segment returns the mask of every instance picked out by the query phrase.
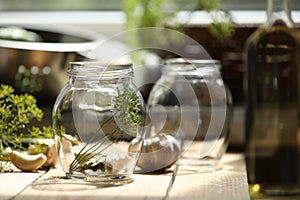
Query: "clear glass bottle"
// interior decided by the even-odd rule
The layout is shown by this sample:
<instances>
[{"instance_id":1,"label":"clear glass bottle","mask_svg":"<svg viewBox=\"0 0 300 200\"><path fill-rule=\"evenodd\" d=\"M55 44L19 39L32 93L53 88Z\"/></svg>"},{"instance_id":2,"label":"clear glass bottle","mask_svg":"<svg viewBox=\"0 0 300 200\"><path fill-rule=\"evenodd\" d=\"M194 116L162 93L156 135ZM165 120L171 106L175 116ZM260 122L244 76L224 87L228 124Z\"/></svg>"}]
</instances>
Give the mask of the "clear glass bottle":
<instances>
[{"instance_id":1,"label":"clear glass bottle","mask_svg":"<svg viewBox=\"0 0 300 200\"><path fill-rule=\"evenodd\" d=\"M195 60L182 58L166 59L166 64L162 70L162 76L155 84L150 93L147 105L151 121L149 130L151 135L162 133L170 134L180 141L182 141L182 158L179 164L186 165L194 164L197 168L201 166L198 170L215 170L219 161L228 148L230 127L233 110L231 93L223 81L219 71L221 67L220 62L216 60ZM198 141L196 144L192 141Z\"/></svg>"},{"instance_id":2,"label":"clear glass bottle","mask_svg":"<svg viewBox=\"0 0 300 200\"><path fill-rule=\"evenodd\" d=\"M145 115L145 107L143 99L140 93L132 83L133 71L131 63L103 63L88 61L90 62L73 62L69 64L68 72L69 80L59 94L55 103L53 111L53 125L55 136L55 141L61 164L68 178L79 179L86 181L96 181L111 184L131 181L130 175L133 173L141 149L144 136L143 130ZM128 150L130 142L135 139L135 147Z\"/></svg>"},{"instance_id":3,"label":"clear glass bottle","mask_svg":"<svg viewBox=\"0 0 300 200\"><path fill-rule=\"evenodd\" d=\"M246 158L248 178L252 194L277 195L300 193L300 144L299 135L300 81L299 72L300 68L299 45L299 40L297 31L291 18L291 14L288 0L268 0L267 15L267 20L265 24L253 33L247 41L245 50L246 78L247 98L246 105L246 122L245 126L246 130L247 146Z\"/></svg>"}]
</instances>

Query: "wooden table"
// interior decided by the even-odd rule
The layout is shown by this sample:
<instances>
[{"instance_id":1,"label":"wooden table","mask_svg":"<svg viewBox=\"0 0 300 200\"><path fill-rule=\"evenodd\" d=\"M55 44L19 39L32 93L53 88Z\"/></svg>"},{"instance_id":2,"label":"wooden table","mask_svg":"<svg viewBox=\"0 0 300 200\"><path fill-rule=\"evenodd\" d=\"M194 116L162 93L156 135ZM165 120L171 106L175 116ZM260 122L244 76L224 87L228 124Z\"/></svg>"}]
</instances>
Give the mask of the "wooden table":
<instances>
[{"instance_id":1,"label":"wooden table","mask_svg":"<svg viewBox=\"0 0 300 200\"><path fill-rule=\"evenodd\" d=\"M125 185L113 187L102 187L98 185L88 184L80 184L70 183L70 181L59 178L64 175L61 169L52 169L47 172L29 173L22 172L0 173L0 200L7 200L11 199L18 200L50 200L71 199L98 200L102 199L107 200L111 199L138 200L144 199L147 200L165 199L176 200L196 200L200 199L207 200L246 200L250 199L248 191L248 187L245 166L242 154L226 154L221 161L222 169L212 172L199 172L198 168L190 169L180 165L173 166L167 173L155 174L135 174L131 177L135 180L133 182Z\"/></svg>"}]
</instances>

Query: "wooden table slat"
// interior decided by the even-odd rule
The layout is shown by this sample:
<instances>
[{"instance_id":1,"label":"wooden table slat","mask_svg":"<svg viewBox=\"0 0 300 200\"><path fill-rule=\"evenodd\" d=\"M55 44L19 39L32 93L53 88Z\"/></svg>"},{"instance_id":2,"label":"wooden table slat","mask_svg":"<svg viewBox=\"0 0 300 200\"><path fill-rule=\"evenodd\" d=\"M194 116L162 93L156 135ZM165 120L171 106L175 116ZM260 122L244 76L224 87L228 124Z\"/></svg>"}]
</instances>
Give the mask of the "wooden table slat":
<instances>
[{"instance_id":1,"label":"wooden table slat","mask_svg":"<svg viewBox=\"0 0 300 200\"><path fill-rule=\"evenodd\" d=\"M56 169L52 169L39 180L30 187L23 191L15 200L40 200L45 199L49 200L72 199L72 200L81 199L97 200L102 199L108 200L112 199L137 200L145 199L149 200L156 199L165 199L166 192L172 177L172 172L164 174L158 174L154 175L146 174L135 174L131 177L135 180L133 182L122 186L110 187L103 187L95 185L83 184L70 184L70 181L65 184L61 184L62 179L58 179L57 184L52 180L50 184L42 184L47 182L47 181L54 177L60 176L64 173L60 170Z\"/></svg>"},{"instance_id":2,"label":"wooden table slat","mask_svg":"<svg viewBox=\"0 0 300 200\"><path fill-rule=\"evenodd\" d=\"M11 199L17 195L43 174L44 174L44 172L34 173L12 172L10 173L0 173L0 200L6 200Z\"/></svg>"},{"instance_id":3,"label":"wooden table slat","mask_svg":"<svg viewBox=\"0 0 300 200\"><path fill-rule=\"evenodd\" d=\"M250 200L248 189L247 179L245 167L244 162L242 155L228 154L224 158L221 163L222 168L216 171L212 172L202 172L200 166L195 166L191 168L184 166L179 166L176 178L171 190L169 198L171 200L180 200L178 199L195 200L201 199L210 200L221 200L225 199L236 200Z\"/></svg>"},{"instance_id":4,"label":"wooden table slat","mask_svg":"<svg viewBox=\"0 0 300 200\"><path fill-rule=\"evenodd\" d=\"M133 182L125 185L113 187L104 187L98 184L93 184L81 183L61 178L65 175L61 169L52 169L43 175L40 173L24 173L20 172L14 173L4 173L0 174L0 200L56 200L77 200L75 199L96 200L102 199L109 200L116 200L120 199L125 200L196 200L200 199L211 200L227 199L234 200L250 200L244 161L242 154L226 154L223 158L221 163L222 168L214 172L201 172L201 167L199 170L180 165L174 166L168 173L158 174L132 174Z\"/></svg>"}]
</instances>

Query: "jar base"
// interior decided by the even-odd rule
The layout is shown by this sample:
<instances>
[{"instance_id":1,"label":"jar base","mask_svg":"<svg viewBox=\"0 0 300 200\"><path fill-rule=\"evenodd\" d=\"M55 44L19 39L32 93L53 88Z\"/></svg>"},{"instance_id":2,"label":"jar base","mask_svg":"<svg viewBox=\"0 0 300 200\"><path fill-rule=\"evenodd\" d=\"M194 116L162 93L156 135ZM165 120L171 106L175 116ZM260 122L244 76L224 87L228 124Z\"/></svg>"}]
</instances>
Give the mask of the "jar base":
<instances>
[{"instance_id":1,"label":"jar base","mask_svg":"<svg viewBox=\"0 0 300 200\"><path fill-rule=\"evenodd\" d=\"M95 174L91 175L81 174L70 174L66 173L66 177L69 179L76 181L96 184L102 186L108 187L109 186L119 186L128 184L133 182L133 180L130 176L121 174Z\"/></svg>"}]
</instances>

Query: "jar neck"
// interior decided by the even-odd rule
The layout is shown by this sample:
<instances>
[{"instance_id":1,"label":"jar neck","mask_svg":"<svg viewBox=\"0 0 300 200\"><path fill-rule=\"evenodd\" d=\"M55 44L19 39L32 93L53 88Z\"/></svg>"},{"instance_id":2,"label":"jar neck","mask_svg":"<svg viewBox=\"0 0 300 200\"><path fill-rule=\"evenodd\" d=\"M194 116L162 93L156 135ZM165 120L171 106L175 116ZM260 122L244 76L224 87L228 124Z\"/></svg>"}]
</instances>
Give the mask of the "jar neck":
<instances>
[{"instance_id":1,"label":"jar neck","mask_svg":"<svg viewBox=\"0 0 300 200\"><path fill-rule=\"evenodd\" d=\"M195 76L212 76L219 75L219 71L221 67L220 62L216 60L198 60L186 59L188 60L182 59L170 59L166 60L166 65L161 72L165 75L171 75L178 76L176 75L185 76L190 76L188 77Z\"/></svg>"},{"instance_id":2,"label":"jar neck","mask_svg":"<svg viewBox=\"0 0 300 200\"><path fill-rule=\"evenodd\" d=\"M128 82L132 80L133 74L132 64L130 63L102 63L93 61L89 61L87 62L72 62L69 64L68 71L69 78L71 83L73 83L76 81L80 82L99 83L115 84L119 82Z\"/></svg>"},{"instance_id":3,"label":"jar neck","mask_svg":"<svg viewBox=\"0 0 300 200\"><path fill-rule=\"evenodd\" d=\"M268 26L278 26L293 27L295 26L291 16L291 13L289 0L268 0L267 3L267 21L265 25Z\"/></svg>"},{"instance_id":4,"label":"jar neck","mask_svg":"<svg viewBox=\"0 0 300 200\"><path fill-rule=\"evenodd\" d=\"M99 79L91 78L74 77L70 77L69 79L69 83L73 84L71 85L84 86L84 87L87 86L87 85L93 87L91 86L99 87L99 85L105 86L106 85L120 85L118 84L124 85L128 85L132 84L132 78L130 77L125 77L106 79Z\"/></svg>"}]
</instances>

